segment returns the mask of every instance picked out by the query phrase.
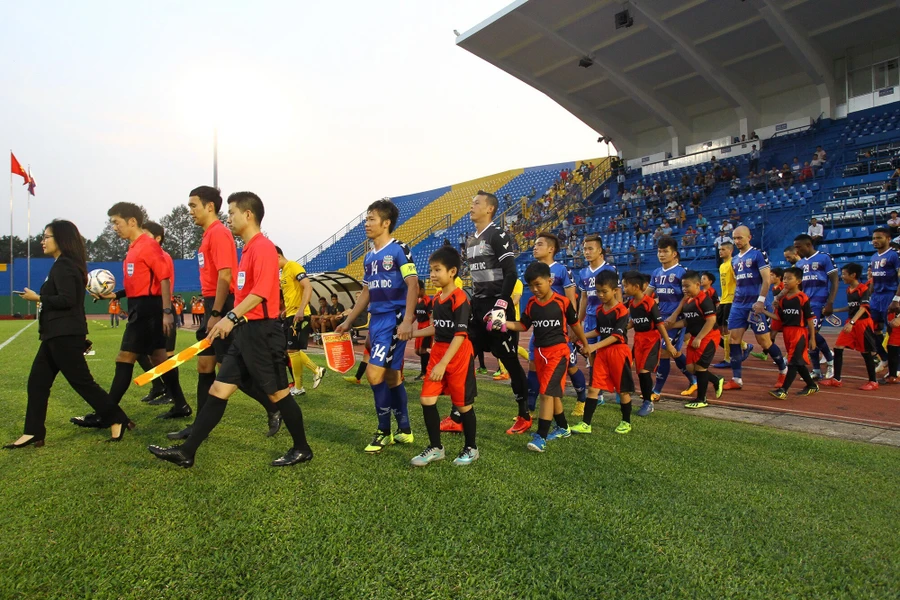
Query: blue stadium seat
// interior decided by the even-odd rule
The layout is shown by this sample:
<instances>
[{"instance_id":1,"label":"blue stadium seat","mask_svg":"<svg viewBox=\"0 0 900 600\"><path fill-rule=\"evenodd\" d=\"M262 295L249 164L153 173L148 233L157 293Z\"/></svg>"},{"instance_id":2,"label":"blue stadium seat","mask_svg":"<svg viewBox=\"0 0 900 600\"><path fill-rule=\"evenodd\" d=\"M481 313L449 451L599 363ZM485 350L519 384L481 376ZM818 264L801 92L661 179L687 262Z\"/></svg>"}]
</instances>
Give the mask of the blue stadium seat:
<instances>
[{"instance_id":1,"label":"blue stadium seat","mask_svg":"<svg viewBox=\"0 0 900 600\"><path fill-rule=\"evenodd\" d=\"M852 239L854 237L852 228L843 228L839 230L839 239L844 240Z\"/></svg>"},{"instance_id":2,"label":"blue stadium seat","mask_svg":"<svg viewBox=\"0 0 900 600\"><path fill-rule=\"evenodd\" d=\"M854 237L861 238L871 238L871 228L867 226L857 227Z\"/></svg>"},{"instance_id":3,"label":"blue stadium seat","mask_svg":"<svg viewBox=\"0 0 900 600\"><path fill-rule=\"evenodd\" d=\"M823 243L819 245L817 249L822 252L831 254L831 246L828 244Z\"/></svg>"},{"instance_id":4,"label":"blue stadium seat","mask_svg":"<svg viewBox=\"0 0 900 600\"><path fill-rule=\"evenodd\" d=\"M831 245L830 255L836 256L845 254L846 250L845 245L841 243Z\"/></svg>"},{"instance_id":5,"label":"blue stadium seat","mask_svg":"<svg viewBox=\"0 0 900 600\"><path fill-rule=\"evenodd\" d=\"M829 229L826 233L825 237L825 241L832 242L838 239L838 233L839 233L837 229Z\"/></svg>"},{"instance_id":6,"label":"blue stadium seat","mask_svg":"<svg viewBox=\"0 0 900 600\"><path fill-rule=\"evenodd\" d=\"M862 252L863 248L859 242L853 242L848 244L846 248L846 254L858 254Z\"/></svg>"}]
</instances>

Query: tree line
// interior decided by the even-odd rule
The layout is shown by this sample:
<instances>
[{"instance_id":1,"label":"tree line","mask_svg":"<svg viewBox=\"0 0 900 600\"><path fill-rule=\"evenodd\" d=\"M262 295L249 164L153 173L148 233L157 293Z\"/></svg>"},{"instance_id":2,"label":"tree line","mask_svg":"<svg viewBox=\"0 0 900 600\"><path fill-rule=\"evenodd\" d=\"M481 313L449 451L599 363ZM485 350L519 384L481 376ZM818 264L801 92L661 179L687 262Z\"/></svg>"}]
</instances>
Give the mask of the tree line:
<instances>
[{"instance_id":1,"label":"tree line","mask_svg":"<svg viewBox=\"0 0 900 600\"><path fill-rule=\"evenodd\" d=\"M161 218L158 222L165 230L165 239L162 247L175 259L194 259L201 242L203 233L202 228L195 225L186 206L182 204L173 208L170 213ZM118 237L110 224L107 220L101 233L93 240L84 239L88 260L94 262L122 261L127 253L129 242ZM27 244L26 239L13 236L13 258L25 259L27 255ZM42 230L30 239L31 256L38 259L44 255L41 246ZM7 258L9 249L10 236L0 236L0 257ZM219 212L219 220L226 224L226 214ZM145 220L149 220L146 209L141 205ZM241 246L241 239L236 237L236 242Z\"/></svg>"}]
</instances>

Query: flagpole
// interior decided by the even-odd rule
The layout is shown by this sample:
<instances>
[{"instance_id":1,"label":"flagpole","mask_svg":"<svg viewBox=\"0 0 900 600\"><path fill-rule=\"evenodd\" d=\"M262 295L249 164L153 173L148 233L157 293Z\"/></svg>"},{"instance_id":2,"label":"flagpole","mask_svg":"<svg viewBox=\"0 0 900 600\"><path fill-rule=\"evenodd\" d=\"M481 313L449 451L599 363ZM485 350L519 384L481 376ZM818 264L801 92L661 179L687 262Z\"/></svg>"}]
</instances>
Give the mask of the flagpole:
<instances>
[{"instance_id":1,"label":"flagpole","mask_svg":"<svg viewBox=\"0 0 900 600\"><path fill-rule=\"evenodd\" d=\"M13 194L13 190L12 169L10 172L10 246L9 261L10 293L9 299L10 303L10 316L14 315L14 309L13 292L14 286L13 263L13 209L14 205ZM10 150L10 155L13 156L11 149Z\"/></svg>"},{"instance_id":2,"label":"flagpole","mask_svg":"<svg viewBox=\"0 0 900 600\"><path fill-rule=\"evenodd\" d=\"M31 290L31 267L30 263L31 259L31 238L30 234L31 230L30 225L30 200L31 194L26 190L27 208L27 239L26 246L27 252L26 256L27 282L27 287ZM31 311L31 303L27 303L28 311L27 313L30 317ZM28 169L29 180L31 176L30 171L30 166L29 164Z\"/></svg>"},{"instance_id":3,"label":"flagpole","mask_svg":"<svg viewBox=\"0 0 900 600\"><path fill-rule=\"evenodd\" d=\"M218 189L218 172L217 155L218 143L217 132L217 128L214 128L214 140L213 163L213 187Z\"/></svg>"}]
</instances>

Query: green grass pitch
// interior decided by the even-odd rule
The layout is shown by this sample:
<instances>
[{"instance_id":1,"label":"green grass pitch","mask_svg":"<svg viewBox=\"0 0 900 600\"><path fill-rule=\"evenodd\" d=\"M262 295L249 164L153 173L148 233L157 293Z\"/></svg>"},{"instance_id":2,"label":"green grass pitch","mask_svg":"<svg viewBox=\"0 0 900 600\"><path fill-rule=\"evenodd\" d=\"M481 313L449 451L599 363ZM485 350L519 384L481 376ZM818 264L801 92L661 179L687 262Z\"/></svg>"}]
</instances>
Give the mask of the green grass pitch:
<instances>
[{"instance_id":1,"label":"green grass pitch","mask_svg":"<svg viewBox=\"0 0 900 600\"><path fill-rule=\"evenodd\" d=\"M377 457L362 453L376 422L369 387L350 386L331 371L320 388L300 400L315 458L310 464L280 470L267 465L291 446L286 430L267 440L264 413L255 402L239 394L231 400L223 421L199 451L195 468L186 470L152 458L146 445L167 443L165 433L183 424L154 420L164 409L139 403L144 391L133 387L122 402L139 427L118 444L105 443L106 433L70 426L68 417L85 413L88 406L59 378L49 404L47 446L0 453L0 598L765 598L889 598L900 589L898 449L816 437L661 411L635 422L633 434L621 436L611 433L619 418L617 406L598 408L593 435L556 441L543 456L525 450L526 437L504 435L514 413L509 387L481 382L477 404L480 460L470 467L454 467L450 460L462 446L461 436L445 436L449 460L416 470L408 462L426 443L416 383L408 382L415 445L390 447ZM3 443L19 437L24 417L28 371L38 343L36 325L0 351L0 403ZM109 387L120 332L94 323L90 335L97 353L88 364L102 386ZM182 368L181 381L193 406L196 373ZM21 322L1 322L0 344L23 326ZM180 332L179 348L192 343L193 332Z\"/></svg>"}]
</instances>

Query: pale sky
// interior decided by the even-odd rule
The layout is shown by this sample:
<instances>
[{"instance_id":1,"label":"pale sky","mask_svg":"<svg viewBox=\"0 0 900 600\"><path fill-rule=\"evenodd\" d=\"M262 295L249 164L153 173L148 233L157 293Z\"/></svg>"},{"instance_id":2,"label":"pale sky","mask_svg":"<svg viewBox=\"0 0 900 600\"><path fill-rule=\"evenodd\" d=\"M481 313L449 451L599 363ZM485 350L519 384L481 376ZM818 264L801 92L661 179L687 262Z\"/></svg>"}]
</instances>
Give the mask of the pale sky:
<instances>
[{"instance_id":1,"label":"pale sky","mask_svg":"<svg viewBox=\"0 0 900 600\"><path fill-rule=\"evenodd\" d=\"M453 30L466 31L507 5L509 0L286 2L207 1L89 2L37 2L7 6L0 29L0 88L0 147L12 150L23 165L30 164L37 186L32 208L32 234L53 218L72 219L88 239L100 234L108 207L121 199L145 205L152 219L160 219L195 186L212 183L213 128L219 129L219 185L224 194L246 189L258 193L267 207L262 229L293 258L318 245L375 199L418 192L509 169L600 156L606 148L596 143L597 134L541 93L456 46ZM14 179L15 233L23 238L26 226L26 195L19 178ZM0 236L9 233L9 215L0 210Z\"/></svg>"}]
</instances>

